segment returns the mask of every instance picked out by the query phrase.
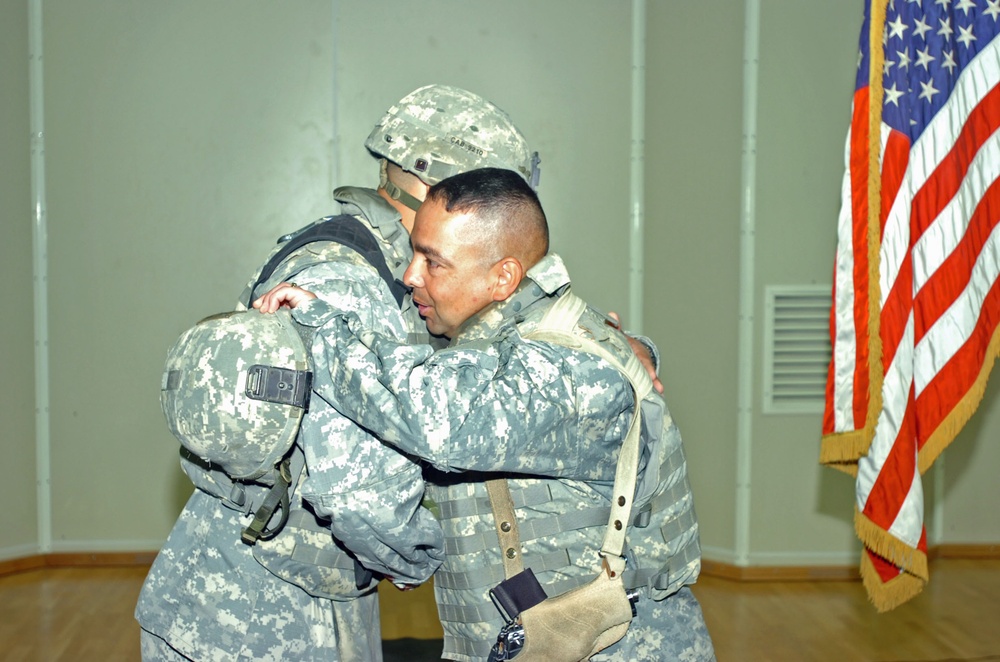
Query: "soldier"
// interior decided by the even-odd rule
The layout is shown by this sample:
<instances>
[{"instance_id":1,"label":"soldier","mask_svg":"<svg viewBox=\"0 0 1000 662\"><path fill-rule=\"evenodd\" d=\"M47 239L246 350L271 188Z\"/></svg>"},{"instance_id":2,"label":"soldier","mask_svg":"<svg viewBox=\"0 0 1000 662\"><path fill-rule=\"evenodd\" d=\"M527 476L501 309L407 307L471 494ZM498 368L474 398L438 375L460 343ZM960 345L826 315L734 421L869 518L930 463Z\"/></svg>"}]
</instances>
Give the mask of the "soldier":
<instances>
[{"instance_id":1,"label":"soldier","mask_svg":"<svg viewBox=\"0 0 1000 662\"><path fill-rule=\"evenodd\" d=\"M134 613L142 628L143 660L381 660L381 643L376 585L380 575L403 587L425 581L443 560L442 531L430 512L420 506L424 489L420 467L338 413L320 398L313 397L292 453L293 487L288 524L271 540L261 539L251 546L241 542L241 534L263 497L263 487L237 482L193 457L182 458L182 466L197 487L149 572ZM532 180L536 163L523 137L504 112L478 95L453 87L434 85L415 90L389 109L364 142L381 167L378 190L346 187L335 190L336 200L368 230L397 281L412 257L409 241L415 211L430 185L452 174L489 164L511 169ZM391 288L358 253L338 243L313 244L290 255L285 262L303 267L294 277L335 309L352 313L400 342L430 340L408 296L399 305ZM377 575L372 578L355 566L355 559ZM260 291L275 284L265 278Z\"/></svg>"},{"instance_id":2,"label":"soldier","mask_svg":"<svg viewBox=\"0 0 1000 662\"><path fill-rule=\"evenodd\" d=\"M508 560L519 556L551 598L591 581L600 571L620 450L640 399L644 415L635 507L628 519L624 585L636 594L635 614L624 638L590 659L619 661L714 660L714 652L699 604L690 590L700 571L698 532L680 436L662 400L654 392L634 394L630 379L603 357L540 336L557 301L570 300L569 278L559 257L549 253L545 216L533 191L513 172L488 168L454 176L432 187L417 214L411 237L414 257L403 279L430 331L451 338L451 346L436 353L428 346L405 346L356 317L339 313L297 286L278 286L254 304L267 313L288 304L295 318L318 329L313 358L317 369L330 377L319 392L340 411L404 451L424 459L443 472L438 485L427 485L445 533L447 557L435 577L436 598L445 633L445 659L485 660L505 621L490 601L489 590L504 578ZM572 326L574 335L596 342L623 365L630 353L628 342L606 318L580 303L582 315ZM486 480L506 477L520 530L520 546L502 550L499 539L507 529L496 523ZM586 637L576 621L565 622L571 636Z\"/></svg>"}]
</instances>

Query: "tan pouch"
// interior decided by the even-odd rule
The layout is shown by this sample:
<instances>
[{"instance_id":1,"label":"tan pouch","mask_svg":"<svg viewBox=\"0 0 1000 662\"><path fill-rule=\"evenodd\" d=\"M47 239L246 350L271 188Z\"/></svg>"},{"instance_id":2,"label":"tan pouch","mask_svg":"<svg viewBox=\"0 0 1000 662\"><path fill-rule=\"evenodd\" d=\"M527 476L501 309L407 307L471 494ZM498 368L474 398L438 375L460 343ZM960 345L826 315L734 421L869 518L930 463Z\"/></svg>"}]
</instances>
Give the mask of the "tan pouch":
<instances>
[{"instance_id":1,"label":"tan pouch","mask_svg":"<svg viewBox=\"0 0 1000 662\"><path fill-rule=\"evenodd\" d=\"M520 617L525 633L524 645L515 658L518 662L579 662L618 642L626 633L632 618L632 609L620 575L611 578L606 567L595 579L582 586L555 597L547 599L522 613Z\"/></svg>"}]
</instances>

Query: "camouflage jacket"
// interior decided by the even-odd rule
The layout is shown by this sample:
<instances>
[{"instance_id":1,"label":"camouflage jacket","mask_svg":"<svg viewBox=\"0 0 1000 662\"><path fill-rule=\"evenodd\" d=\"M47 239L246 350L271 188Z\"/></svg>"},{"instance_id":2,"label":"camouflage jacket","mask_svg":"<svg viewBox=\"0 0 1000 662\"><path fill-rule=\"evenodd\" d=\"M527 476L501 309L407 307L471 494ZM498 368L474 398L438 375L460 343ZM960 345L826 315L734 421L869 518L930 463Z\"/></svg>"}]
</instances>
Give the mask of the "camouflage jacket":
<instances>
[{"instance_id":1,"label":"camouflage jacket","mask_svg":"<svg viewBox=\"0 0 1000 662\"><path fill-rule=\"evenodd\" d=\"M204 491L195 490L147 576L135 613L140 625L192 660L272 659L293 660L381 660L381 646L377 594L374 590L356 599L341 601L319 598L268 571L254 555L262 543L252 548L240 542L240 531L250 519ZM323 539L315 541L317 547L343 545L369 568L405 583L423 582L439 565L443 554L441 529L430 513L420 505L424 490L419 467L334 411L315 395L302 425L296 450L305 466L305 476L294 492L308 503L308 509L298 505L292 515L313 512L327 525ZM422 323L407 300L403 313L373 269L351 250L334 250L330 260L298 273L295 281L320 295L332 308L351 312L400 341L427 336ZM344 207L372 229L392 270L400 277L410 258L408 236L393 209L369 190L339 188L336 194ZM269 542L279 555L285 537L282 533Z\"/></svg>"},{"instance_id":2,"label":"camouflage jacket","mask_svg":"<svg viewBox=\"0 0 1000 662\"><path fill-rule=\"evenodd\" d=\"M427 347L406 347L318 304L308 313L316 324L324 319L325 361L334 380L326 396L336 407L405 451L425 459L443 472L428 489L445 531L447 559L435 578L436 597L445 632L445 658L460 660L484 659L503 622L487 593L504 576L484 480L507 474L520 523L524 565L532 568L551 597L592 579L600 566L598 555L607 522L608 506L620 445L629 425L635 403L628 381L611 365L597 356L555 344L525 339L550 304L570 283L561 260L552 254L534 267L512 298L490 306L466 323L450 347L435 354ZM643 592L639 613L624 640L594 659L684 659L675 653L690 652L690 660L711 660L711 646L699 607L688 589L677 589L696 580L700 563L697 532L679 434L663 406L667 444L679 452L672 454L675 489L669 507L683 525L678 542L630 533L633 567L643 565L635 554L648 555L656 566L677 555L680 565L668 597L651 589ZM624 339L591 310L591 328L621 356L630 351ZM642 472L649 457L647 451L639 465ZM666 641L664 632L677 635Z\"/></svg>"}]
</instances>

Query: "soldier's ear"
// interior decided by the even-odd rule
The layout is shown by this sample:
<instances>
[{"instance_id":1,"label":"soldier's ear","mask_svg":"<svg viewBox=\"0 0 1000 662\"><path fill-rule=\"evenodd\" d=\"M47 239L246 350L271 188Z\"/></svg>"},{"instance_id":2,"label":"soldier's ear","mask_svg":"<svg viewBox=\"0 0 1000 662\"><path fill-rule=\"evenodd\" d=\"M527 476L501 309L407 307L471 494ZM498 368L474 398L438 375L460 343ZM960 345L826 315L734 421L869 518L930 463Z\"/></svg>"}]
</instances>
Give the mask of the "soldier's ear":
<instances>
[{"instance_id":1,"label":"soldier's ear","mask_svg":"<svg viewBox=\"0 0 1000 662\"><path fill-rule=\"evenodd\" d=\"M525 271L520 261L516 257L509 256L502 259L494 265L495 286L493 292L493 301L502 301L508 298L517 288L524 276Z\"/></svg>"}]
</instances>

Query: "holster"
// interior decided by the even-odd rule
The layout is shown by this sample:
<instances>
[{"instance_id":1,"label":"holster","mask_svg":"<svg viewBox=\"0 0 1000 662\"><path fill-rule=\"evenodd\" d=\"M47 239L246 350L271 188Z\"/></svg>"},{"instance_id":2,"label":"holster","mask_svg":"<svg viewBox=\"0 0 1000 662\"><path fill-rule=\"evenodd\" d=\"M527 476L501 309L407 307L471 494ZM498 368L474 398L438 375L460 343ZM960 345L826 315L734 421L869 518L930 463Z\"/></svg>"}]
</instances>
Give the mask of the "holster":
<instances>
[{"instance_id":1,"label":"holster","mask_svg":"<svg viewBox=\"0 0 1000 662\"><path fill-rule=\"evenodd\" d=\"M626 634L632 618L632 608L620 575L610 578L606 565L595 579L584 585L543 602L521 613L520 617L525 631L525 644L516 658L521 662L575 662L584 660L619 641Z\"/></svg>"}]
</instances>

